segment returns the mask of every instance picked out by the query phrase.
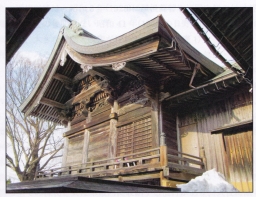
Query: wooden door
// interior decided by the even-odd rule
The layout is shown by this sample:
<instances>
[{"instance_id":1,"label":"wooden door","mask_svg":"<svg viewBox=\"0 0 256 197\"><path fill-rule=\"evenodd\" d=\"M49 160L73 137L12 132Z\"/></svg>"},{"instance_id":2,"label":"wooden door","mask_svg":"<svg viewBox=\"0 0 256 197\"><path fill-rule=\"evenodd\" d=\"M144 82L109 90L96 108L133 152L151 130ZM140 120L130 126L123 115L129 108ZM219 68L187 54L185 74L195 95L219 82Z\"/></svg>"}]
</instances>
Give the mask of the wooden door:
<instances>
[{"instance_id":1,"label":"wooden door","mask_svg":"<svg viewBox=\"0 0 256 197\"><path fill-rule=\"evenodd\" d=\"M199 157L199 146L198 141L197 128L197 124L195 123L193 124L187 125L183 127L180 128L181 140L181 152L189 154L195 156ZM193 164L189 164L190 166L195 167L200 167L200 166Z\"/></svg>"}]
</instances>

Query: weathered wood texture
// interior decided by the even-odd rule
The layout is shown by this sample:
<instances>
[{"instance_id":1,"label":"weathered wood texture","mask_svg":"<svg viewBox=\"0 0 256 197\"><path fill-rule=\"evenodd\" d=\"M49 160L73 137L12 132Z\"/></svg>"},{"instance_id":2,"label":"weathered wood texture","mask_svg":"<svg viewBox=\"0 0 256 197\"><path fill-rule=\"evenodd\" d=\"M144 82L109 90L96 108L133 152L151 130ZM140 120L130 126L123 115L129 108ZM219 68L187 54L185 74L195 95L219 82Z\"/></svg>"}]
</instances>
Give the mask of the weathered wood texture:
<instances>
[{"instance_id":1,"label":"weathered wood texture","mask_svg":"<svg viewBox=\"0 0 256 197\"><path fill-rule=\"evenodd\" d=\"M171 149L178 150L177 137L176 120L176 114L174 113L166 107L163 106L162 109L162 113L163 121L162 126L163 124L163 132L165 133L166 137L166 143L167 147Z\"/></svg>"},{"instance_id":2,"label":"weathered wood texture","mask_svg":"<svg viewBox=\"0 0 256 197\"><path fill-rule=\"evenodd\" d=\"M141 119L130 123L126 125L122 126L118 128L117 145L117 156L130 154L133 153L139 152L153 148L152 147L152 136L151 123L151 119L152 118L148 117L147 118Z\"/></svg>"},{"instance_id":3,"label":"weathered wood texture","mask_svg":"<svg viewBox=\"0 0 256 197\"><path fill-rule=\"evenodd\" d=\"M88 152L88 162L89 162L97 160L107 159L108 155L109 136L109 132L110 126L108 121L106 125L106 123L100 125L100 127L94 129L93 127L87 130L91 131L90 132L90 136Z\"/></svg>"},{"instance_id":4,"label":"weathered wood texture","mask_svg":"<svg viewBox=\"0 0 256 197\"><path fill-rule=\"evenodd\" d=\"M192 124L197 124L197 131L199 147L204 147L206 156L206 165L207 169L216 168L219 172L223 173L228 180L232 182L238 182L241 184L250 185L250 181L253 176L246 171L252 171L251 165L245 165L243 159L247 157L247 163L251 161L247 155L252 155L252 149L246 148L248 150L237 149L234 153L234 148L252 146L252 139L249 134L248 130L236 126L232 128L232 125L252 120L252 94L246 90L244 91L240 89L235 92L224 100L219 100L207 106L200 108L193 112L184 115L180 115L180 129ZM236 166L231 167L230 162L231 156L233 159L239 156L239 160L236 160ZM229 133L227 136L226 130L221 131L224 126L228 126L231 128ZM240 190L247 191L249 186L244 186L242 187L238 186ZM239 172L234 173L234 168L239 169ZM211 133L211 131L215 131L218 130L218 133ZM235 133L239 131L239 134ZM245 177L247 178L245 182Z\"/></svg>"},{"instance_id":5,"label":"weathered wood texture","mask_svg":"<svg viewBox=\"0 0 256 197\"><path fill-rule=\"evenodd\" d=\"M116 112L118 113L117 130L117 148L116 152L117 156L120 156L143 151L153 148L152 138L153 140L152 128L151 109L149 100L145 96L145 91L142 85L137 88L133 87L131 92L128 92L118 98L120 109Z\"/></svg>"},{"instance_id":6,"label":"weathered wood texture","mask_svg":"<svg viewBox=\"0 0 256 197\"><path fill-rule=\"evenodd\" d=\"M66 166L70 166L80 164L82 163L83 156L82 153L84 142L84 133L80 133L80 134L70 137L68 141L67 157L66 162Z\"/></svg>"},{"instance_id":7,"label":"weathered wood texture","mask_svg":"<svg viewBox=\"0 0 256 197\"><path fill-rule=\"evenodd\" d=\"M227 154L228 160L228 166L230 173L230 181L235 187L241 191L252 191L252 173L253 175L252 167L253 163L252 162L252 130L246 130L243 132L232 132L234 131L225 132L224 137L225 146Z\"/></svg>"}]
</instances>

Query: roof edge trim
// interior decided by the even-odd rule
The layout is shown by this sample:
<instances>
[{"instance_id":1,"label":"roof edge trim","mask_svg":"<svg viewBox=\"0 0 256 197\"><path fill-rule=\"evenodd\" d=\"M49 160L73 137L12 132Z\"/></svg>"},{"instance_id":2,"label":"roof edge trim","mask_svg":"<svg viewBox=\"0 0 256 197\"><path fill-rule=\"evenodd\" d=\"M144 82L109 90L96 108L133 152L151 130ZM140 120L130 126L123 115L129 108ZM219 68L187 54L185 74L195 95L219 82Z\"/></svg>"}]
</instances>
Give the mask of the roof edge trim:
<instances>
[{"instance_id":1,"label":"roof edge trim","mask_svg":"<svg viewBox=\"0 0 256 197\"><path fill-rule=\"evenodd\" d=\"M146 37L159 32L159 16L130 31L122 35L108 41L104 41L100 43L93 45L89 46L81 45L73 40L72 38L72 34L70 29L66 27L64 30L64 36L68 44L69 45L76 51L80 53L87 54L97 54L107 52L107 51L116 49L120 47L131 43L135 41Z\"/></svg>"},{"instance_id":2,"label":"roof edge trim","mask_svg":"<svg viewBox=\"0 0 256 197\"><path fill-rule=\"evenodd\" d=\"M63 29L65 28L61 28L61 29L55 43L54 47L48 60L42 74L37 83L30 94L25 100L19 108L21 112L25 113L26 116L30 114L34 108L35 107L39 104L39 101L43 95L44 90L46 89L49 82L49 79L51 79L51 77L46 77L49 72L52 74L57 68L60 61L60 55L59 56L55 61L53 65L54 57L56 57L56 54L60 48L61 50L59 53L60 54L62 54L63 48L61 49L62 45L59 44L63 41ZM41 94L39 97L35 98L33 98L37 95ZM50 68L53 67L53 69Z\"/></svg>"}]
</instances>

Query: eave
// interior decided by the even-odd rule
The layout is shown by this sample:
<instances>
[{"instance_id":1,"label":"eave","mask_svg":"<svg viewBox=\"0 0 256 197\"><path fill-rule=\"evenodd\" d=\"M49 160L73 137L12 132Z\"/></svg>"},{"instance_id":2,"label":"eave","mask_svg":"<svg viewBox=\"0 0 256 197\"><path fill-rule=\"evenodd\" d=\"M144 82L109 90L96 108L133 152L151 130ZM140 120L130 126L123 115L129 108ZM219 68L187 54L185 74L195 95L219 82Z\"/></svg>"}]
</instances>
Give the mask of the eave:
<instances>
[{"instance_id":1,"label":"eave","mask_svg":"<svg viewBox=\"0 0 256 197\"><path fill-rule=\"evenodd\" d=\"M164 102L166 103L168 107L174 110L177 109L181 112L192 110L196 108L204 106L212 103L215 101L221 100L228 97L232 95L230 92L233 92L240 88L244 88L244 89L249 91L250 87L242 78L231 71L227 70L221 74L210 80L204 84L199 86L194 89L191 89L165 98Z\"/></svg>"},{"instance_id":2,"label":"eave","mask_svg":"<svg viewBox=\"0 0 256 197\"><path fill-rule=\"evenodd\" d=\"M6 8L6 62L9 62L12 57L28 37L48 12L51 8Z\"/></svg>"},{"instance_id":3,"label":"eave","mask_svg":"<svg viewBox=\"0 0 256 197\"><path fill-rule=\"evenodd\" d=\"M63 29L61 29L56 41L53 49L51 54L41 75L36 85L33 90L27 98L22 104L20 107L21 112L25 113L26 116L30 115L31 112L34 107L38 106L39 103L43 93L47 88L50 82L50 80L55 73L57 68L58 68L60 61L60 55L63 51L64 40L62 34L63 36Z\"/></svg>"},{"instance_id":4,"label":"eave","mask_svg":"<svg viewBox=\"0 0 256 197\"><path fill-rule=\"evenodd\" d=\"M246 77L252 80L253 72L253 8L247 7L242 8L189 8L192 12L208 29L222 45L229 53L239 65L246 73Z\"/></svg>"}]
</instances>

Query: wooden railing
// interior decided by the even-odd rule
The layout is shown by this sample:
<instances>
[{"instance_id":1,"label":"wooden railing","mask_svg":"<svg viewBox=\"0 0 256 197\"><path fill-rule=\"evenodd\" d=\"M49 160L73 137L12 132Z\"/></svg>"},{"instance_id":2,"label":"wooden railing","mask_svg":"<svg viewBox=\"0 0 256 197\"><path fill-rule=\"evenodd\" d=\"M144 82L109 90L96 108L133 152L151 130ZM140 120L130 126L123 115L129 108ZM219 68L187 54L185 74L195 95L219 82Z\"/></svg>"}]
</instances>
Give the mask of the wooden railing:
<instances>
[{"instance_id":1,"label":"wooden railing","mask_svg":"<svg viewBox=\"0 0 256 197\"><path fill-rule=\"evenodd\" d=\"M130 154L109 159L99 160L93 162L89 162L77 165L63 167L51 169L46 170L37 172L36 179L40 178L44 178L48 177L49 178L59 176L75 175L79 174L85 176L91 177L92 176L103 176L108 174L112 174L125 173L130 171L137 170L144 168L148 169L149 168L161 168L160 161L160 148L155 148L146 151Z\"/></svg>"},{"instance_id":2,"label":"wooden railing","mask_svg":"<svg viewBox=\"0 0 256 197\"><path fill-rule=\"evenodd\" d=\"M108 159L94 161L76 165L57 168L51 169L46 170L37 172L36 179L41 178L48 178L62 176L78 175L90 177L101 177L115 175L125 174L129 174L135 172L137 173L141 171L146 172L144 171L161 170L166 169L174 171L179 171L186 172L192 174L202 174L205 170L204 164L201 157L198 157L184 153L171 149L169 149L165 146L160 146L162 147L152 149L145 151L126 155ZM191 166L192 163L195 166Z\"/></svg>"},{"instance_id":3,"label":"wooden railing","mask_svg":"<svg viewBox=\"0 0 256 197\"><path fill-rule=\"evenodd\" d=\"M192 174L202 174L204 171L205 173L205 165L203 161L203 158L188 154L177 151L172 149L168 149L167 157L168 159L168 165L169 169L175 171L179 171L186 172Z\"/></svg>"}]
</instances>

